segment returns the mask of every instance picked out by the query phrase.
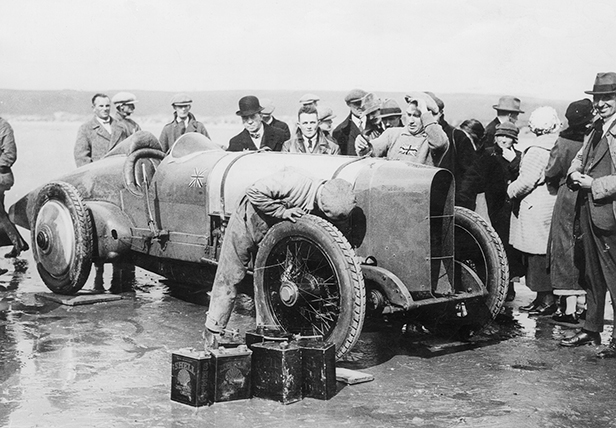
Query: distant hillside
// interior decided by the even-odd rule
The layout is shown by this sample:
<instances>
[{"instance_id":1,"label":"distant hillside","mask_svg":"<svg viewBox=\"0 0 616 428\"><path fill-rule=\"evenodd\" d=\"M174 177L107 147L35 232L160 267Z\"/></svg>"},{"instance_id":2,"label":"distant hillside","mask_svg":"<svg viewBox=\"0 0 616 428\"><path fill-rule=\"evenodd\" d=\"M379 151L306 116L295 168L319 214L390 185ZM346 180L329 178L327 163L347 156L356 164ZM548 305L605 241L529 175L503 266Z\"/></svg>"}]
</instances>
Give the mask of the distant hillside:
<instances>
[{"instance_id":1,"label":"distant hillside","mask_svg":"<svg viewBox=\"0 0 616 428\"><path fill-rule=\"evenodd\" d=\"M235 120L234 116L239 98L247 94L271 98L277 106L274 115L292 122L299 106L298 99L306 92L317 93L321 98L321 104L331 106L337 115L335 122L341 121L349 113L344 101L345 91L253 91L235 90L233 91L203 91L190 93L194 101L192 110L198 118L209 119ZM25 116L47 120L79 120L91 113L90 104L92 92L68 90L56 91L33 91L0 89L0 114L8 117ZM494 117L493 105L497 103L499 95L461 94L438 94L445 103L447 120L454 125L465 119L474 118L486 123ZM148 116L154 119L166 120L173 113L169 102L174 93L158 91L141 91L133 90L139 100L135 114L136 119ZM564 122L564 111L570 101L522 98L522 107L526 114L522 115L520 125L524 125L533 109L542 105L550 105L556 108ZM376 92L382 98L392 98L402 104L404 99L404 93ZM113 96L118 90L109 90L105 93Z\"/></svg>"}]
</instances>

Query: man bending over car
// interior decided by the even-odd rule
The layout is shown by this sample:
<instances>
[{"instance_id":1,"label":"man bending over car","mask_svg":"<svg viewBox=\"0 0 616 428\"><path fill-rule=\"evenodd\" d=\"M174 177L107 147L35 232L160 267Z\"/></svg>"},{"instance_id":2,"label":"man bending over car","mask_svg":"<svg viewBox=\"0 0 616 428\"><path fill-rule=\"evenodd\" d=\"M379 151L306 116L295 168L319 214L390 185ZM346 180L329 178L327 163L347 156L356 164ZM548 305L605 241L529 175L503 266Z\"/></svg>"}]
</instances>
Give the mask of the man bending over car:
<instances>
[{"instance_id":1,"label":"man bending over car","mask_svg":"<svg viewBox=\"0 0 616 428\"><path fill-rule=\"evenodd\" d=\"M211 293L209 308L206 319L204 336L206 347L212 346L224 331L230 318L237 293L237 286L244 278L252 255L256 253L258 246L271 226L278 222L287 220L294 222L305 214L310 213L318 214L335 222L347 218L355 206L355 197L350 183L341 179L324 180L316 178L301 170L285 168L278 173L259 180L248 188L237 209L230 219L224 237L218 266Z\"/></svg>"}]
</instances>

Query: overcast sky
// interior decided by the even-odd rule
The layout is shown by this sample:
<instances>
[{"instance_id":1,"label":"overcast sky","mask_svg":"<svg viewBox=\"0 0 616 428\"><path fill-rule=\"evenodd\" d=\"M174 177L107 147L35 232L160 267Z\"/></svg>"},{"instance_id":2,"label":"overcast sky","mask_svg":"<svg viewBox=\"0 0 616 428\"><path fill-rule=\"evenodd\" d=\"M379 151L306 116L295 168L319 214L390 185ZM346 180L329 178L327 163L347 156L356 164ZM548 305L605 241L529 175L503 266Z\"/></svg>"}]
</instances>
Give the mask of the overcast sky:
<instances>
[{"instance_id":1,"label":"overcast sky","mask_svg":"<svg viewBox=\"0 0 616 428\"><path fill-rule=\"evenodd\" d=\"M92 91L118 89L181 91L231 89L347 90L356 86L373 91L430 90L439 93L468 93L511 94L570 100L580 98L592 85L597 71L616 71L616 2L612 0L537 0L509 1L485 0L302 0L234 0L221 1L189 0L117 0L97 1L71 0L0 0L0 89L75 89Z\"/></svg>"}]
</instances>

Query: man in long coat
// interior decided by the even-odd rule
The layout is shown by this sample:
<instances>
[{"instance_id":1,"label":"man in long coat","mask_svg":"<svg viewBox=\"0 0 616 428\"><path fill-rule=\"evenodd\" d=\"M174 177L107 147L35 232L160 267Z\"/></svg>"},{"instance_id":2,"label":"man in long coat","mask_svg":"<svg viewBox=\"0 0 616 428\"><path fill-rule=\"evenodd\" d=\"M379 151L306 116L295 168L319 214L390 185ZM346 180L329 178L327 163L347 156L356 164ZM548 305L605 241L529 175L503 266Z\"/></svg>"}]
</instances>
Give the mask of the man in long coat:
<instances>
[{"instance_id":1,"label":"man in long coat","mask_svg":"<svg viewBox=\"0 0 616 428\"><path fill-rule=\"evenodd\" d=\"M171 103L174 110L174 119L169 123L164 126L159 139L160 144L164 152L168 152L179 137L188 132L196 132L210 138L209 134L203 123L197 121L194 115L190 111L192 103L192 98L186 94L176 94L172 99Z\"/></svg>"},{"instance_id":2,"label":"man in long coat","mask_svg":"<svg viewBox=\"0 0 616 428\"><path fill-rule=\"evenodd\" d=\"M120 142L129 136L124 128L115 120L110 116L110 100L108 96L104 94L98 93L93 96L92 101L92 108L95 116L90 120L82 125L79 129L74 150L74 156L77 167L79 167L98 160L105 156L108 152Z\"/></svg>"},{"instance_id":3,"label":"man in long coat","mask_svg":"<svg viewBox=\"0 0 616 428\"><path fill-rule=\"evenodd\" d=\"M569 170L568 181L573 188L580 188L578 200L583 244L585 256L586 276L589 282L587 292L587 313L584 327L572 337L561 340L561 345L571 347L592 343L597 345L601 343L600 333L603 329L606 293L609 289L613 307L616 300L616 119L616 72L597 73L593 90L584 92L593 96L593 105L599 116L593 130L585 140L584 144L574 159ZM616 328L613 328L611 343L596 356L603 358L616 358Z\"/></svg>"}]
</instances>

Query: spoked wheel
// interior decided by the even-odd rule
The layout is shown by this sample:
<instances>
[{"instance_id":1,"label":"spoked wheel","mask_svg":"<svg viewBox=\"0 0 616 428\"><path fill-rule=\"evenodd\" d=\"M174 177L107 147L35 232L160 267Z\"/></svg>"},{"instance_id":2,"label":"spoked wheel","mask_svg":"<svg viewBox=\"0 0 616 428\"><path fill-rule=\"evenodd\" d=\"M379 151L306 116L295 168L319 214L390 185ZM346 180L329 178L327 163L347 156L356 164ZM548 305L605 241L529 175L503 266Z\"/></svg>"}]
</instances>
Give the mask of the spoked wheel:
<instances>
[{"instance_id":1,"label":"spoked wheel","mask_svg":"<svg viewBox=\"0 0 616 428\"><path fill-rule=\"evenodd\" d=\"M504 247L495 230L477 213L462 207L455 207L455 253L454 282L457 293L474 292L487 292L484 297L443 304L438 307L427 307L421 317L422 322L431 332L448 337L456 336L465 339L471 336L498 315L506 297L509 273L508 263Z\"/></svg>"},{"instance_id":2,"label":"spoked wheel","mask_svg":"<svg viewBox=\"0 0 616 428\"><path fill-rule=\"evenodd\" d=\"M82 288L88 277L91 269L93 253L93 235L90 215L75 187L67 183L61 182L52 182L43 187L37 197L34 207L34 216L31 226L32 247L37 268L41 277L49 289L58 294L74 294Z\"/></svg>"},{"instance_id":3,"label":"spoked wheel","mask_svg":"<svg viewBox=\"0 0 616 428\"><path fill-rule=\"evenodd\" d=\"M487 289L488 293L483 303L489 312L490 318L494 318L499 312L505 300L509 277L509 267L504 247L495 230L479 215L473 211L460 207L455 207L455 251L457 278L463 290L474 290Z\"/></svg>"},{"instance_id":4,"label":"spoked wheel","mask_svg":"<svg viewBox=\"0 0 616 428\"><path fill-rule=\"evenodd\" d=\"M288 332L306 335L322 335L324 339L335 344L337 358L342 357L356 342L361 332L365 314L365 289L360 267L355 258L355 253L342 233L329 222L313 215L305 215L295 223L284 221L276 224L270 229L260 245L255 264L255 298L258 324L279 325Z\"/></svg>"}]
</instances>

